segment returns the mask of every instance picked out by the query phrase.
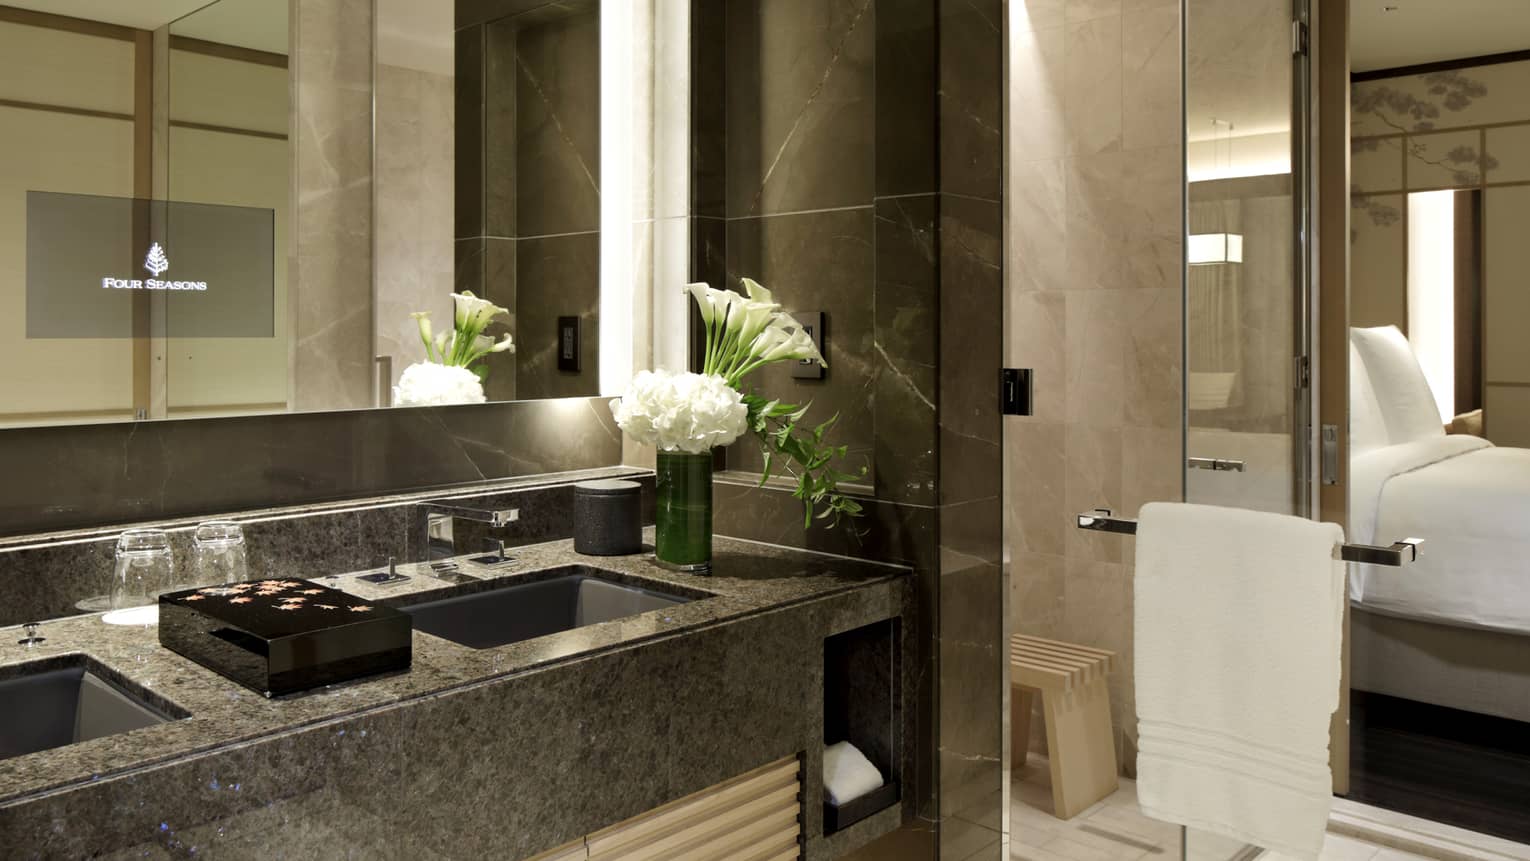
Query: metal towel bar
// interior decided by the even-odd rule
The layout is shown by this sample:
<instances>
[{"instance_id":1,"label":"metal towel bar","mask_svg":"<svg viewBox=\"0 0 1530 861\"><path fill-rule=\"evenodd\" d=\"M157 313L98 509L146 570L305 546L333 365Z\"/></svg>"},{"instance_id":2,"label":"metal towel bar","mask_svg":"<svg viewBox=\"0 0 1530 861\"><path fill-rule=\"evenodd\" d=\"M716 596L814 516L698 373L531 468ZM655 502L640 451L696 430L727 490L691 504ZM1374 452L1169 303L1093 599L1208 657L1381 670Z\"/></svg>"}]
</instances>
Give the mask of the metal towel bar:
<instances>
[{"instance_id":1,"label":"metal towel bar","mask_svg":"<svg viewBox=\"0 0 1530 861\"><path fill-rule=\"evenodd\" d=\"M1424 543L1424 539L1410 537L1394 543L1388 547L1359 544L1345 544L1341 546L1341 557L1344 561L1387 566L1404 566L1417 560L1419 547ZM1077 515L1077 525L1079 529L1128 535L1136 535L1138 522L1133 519L1115 517L1109 509L1098 509Z\"/></svg>"}]
</instances>

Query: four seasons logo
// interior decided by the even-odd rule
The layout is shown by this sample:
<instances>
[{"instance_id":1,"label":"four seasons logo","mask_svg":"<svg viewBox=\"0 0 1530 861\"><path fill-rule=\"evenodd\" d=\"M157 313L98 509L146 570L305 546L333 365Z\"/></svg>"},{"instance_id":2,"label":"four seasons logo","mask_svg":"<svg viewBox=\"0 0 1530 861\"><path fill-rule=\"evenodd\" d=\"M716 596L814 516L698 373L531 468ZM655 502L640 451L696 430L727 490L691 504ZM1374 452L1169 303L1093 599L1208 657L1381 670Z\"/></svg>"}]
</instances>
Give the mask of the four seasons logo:
<instances>
[{"instance_id":1,"label":"four seasons logo","mask_svg":"<svg viewBox=\"0 0 1530 861\"><path fill-rule=\"evenodd\" d=\"M149 250L143 267L156 278L169 268L169 261L160 245L155 241Z\"/></svg>"},{"instance_id":2,"label":"four seasons logo","mask_svg":"<svg viewBox=\"0 0 1530 861\"><path fill-rule=\"evenodd\" d=\"M156 279L170 268L170 262L163 248L158 242L154 242L149 249L142 267L154 277L146 279L119 279L108 276L102 278L102 289L163 290L186 291L206 291L209 285L204 281L165 281Z\"/></svg>"}]
</instances>

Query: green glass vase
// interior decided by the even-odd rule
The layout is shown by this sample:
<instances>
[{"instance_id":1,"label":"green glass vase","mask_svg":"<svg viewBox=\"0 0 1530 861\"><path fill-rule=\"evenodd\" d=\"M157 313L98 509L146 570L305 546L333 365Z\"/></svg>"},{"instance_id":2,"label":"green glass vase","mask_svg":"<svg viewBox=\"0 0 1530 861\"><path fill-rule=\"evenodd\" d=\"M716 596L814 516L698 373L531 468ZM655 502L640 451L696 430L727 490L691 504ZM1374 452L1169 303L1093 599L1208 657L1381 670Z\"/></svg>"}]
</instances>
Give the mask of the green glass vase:
<instances>
[{"instance_id":1,"label":"green glass vase","mask_svg":"<svg viewBox=\"0 0 1530 861\"><path fill-rule=\"evenodd\" d=\"M656 557L659 563L672 569L701 573L710 572L712 555L712 456L710 452L699 454L658 451L656 468Z\"/></svg>"}]
</instances>

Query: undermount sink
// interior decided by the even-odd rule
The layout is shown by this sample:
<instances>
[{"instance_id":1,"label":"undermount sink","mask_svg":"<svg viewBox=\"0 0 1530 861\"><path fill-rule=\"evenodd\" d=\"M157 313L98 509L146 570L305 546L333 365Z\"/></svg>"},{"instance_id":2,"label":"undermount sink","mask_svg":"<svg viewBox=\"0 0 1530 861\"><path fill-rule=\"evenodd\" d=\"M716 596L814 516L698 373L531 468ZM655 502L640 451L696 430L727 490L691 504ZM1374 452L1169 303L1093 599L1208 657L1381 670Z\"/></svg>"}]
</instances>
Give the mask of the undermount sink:
<instances>
[{"instance_id":1,"label":"undermount sink","mask_svg":"<svg viewBox=\"0 0 1530 861\"><path fill-rule=\"evenodd\" d=\"M556 570L542 579L398 607L413 617L415 629L476 649L495 647L694 601L695 597L602 579L600 571L580 566Z\"/></svg>"},{"instance_id":2,"label":"undermount sink","mask_svg":"<svg viewBox=\"0 0 1530 861\"><path fill-rule=\"evenodd\" d=\"M82 655L71 656L0 668L0 759L56 748L172 721L190 715L166 702L153 702L132 690L111 671Z\"/></svg>"}]
</instances>

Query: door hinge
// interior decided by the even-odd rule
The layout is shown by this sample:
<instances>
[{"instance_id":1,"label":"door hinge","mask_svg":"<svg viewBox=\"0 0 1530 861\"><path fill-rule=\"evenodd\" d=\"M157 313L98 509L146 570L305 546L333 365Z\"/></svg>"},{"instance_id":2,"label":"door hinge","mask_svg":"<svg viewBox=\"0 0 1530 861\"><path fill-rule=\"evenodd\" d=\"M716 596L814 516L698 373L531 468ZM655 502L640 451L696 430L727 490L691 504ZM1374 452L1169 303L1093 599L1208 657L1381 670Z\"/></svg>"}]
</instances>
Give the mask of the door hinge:
<instances>
[{"instance_id":1,"label":"door hinge","mask_svg":"<svg viewBox=\"0 0 1530 861\"><path fill-rule=\"evenodd\" d=\"M1299 356L1294 358L1293 384L1296 389L1301 390L1309 388L1311 383L1311 377L1310 362L1308 356Z\"/></svg>"},{"instance_id":2,"label":"door hinge","mask_svg":"<svg viewBox=\"0 0 1530 861\"><path fill-rule=\"evenodd\" d=\"M1334 424L1322 424L1321 429L1321 481L1323 485L1331 486L1339 484L1339 427Z\"/></svg>"},{"instance_id":3,"label":"door hinge","mask_svg":"<svg viewBox=\"0 0 1530 861\"><path fill-rule=\"evenodd\" d=\"M1291 50L1293 55L1303 56L1307 55L1309 48L1309 32L1307 24L1301 21L1292 21L1291 42Z\"/></svg>"},{"instance_id":4,"label":"door hinge","mask_svg":"<svg viewBox=\"0 0 1530 861\"><path fill-rule=\"evenodd\" d=\"M1002 415L1033 416L1032 377L1032 369L1002 368L1000 380L1000 410Z\"/></svg>"}]
</instances>

